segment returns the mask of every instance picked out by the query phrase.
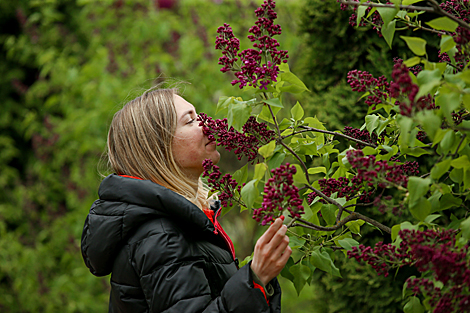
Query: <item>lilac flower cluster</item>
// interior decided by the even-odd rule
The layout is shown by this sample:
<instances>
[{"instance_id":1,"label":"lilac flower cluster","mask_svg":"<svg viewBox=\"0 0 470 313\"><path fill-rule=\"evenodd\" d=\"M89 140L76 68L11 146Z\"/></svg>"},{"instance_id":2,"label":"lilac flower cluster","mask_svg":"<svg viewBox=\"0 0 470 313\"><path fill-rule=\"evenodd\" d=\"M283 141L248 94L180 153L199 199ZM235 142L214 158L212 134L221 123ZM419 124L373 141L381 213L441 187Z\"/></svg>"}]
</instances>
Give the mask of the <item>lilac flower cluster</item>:
<instances>
[{"instance_id":1,"label":"lilac flower cluster","mask_svg":"<svg viewBox=\"0 0 470 313\"><path fill-rule=\"evenodd\" d=\"M462 122L468 118L468 112L465 110L461 110L458 112L453 112L451 113L453 122L457 125L461 124Z\"/></svg>"},{"instance_id":2,"label":"lilac flower cluster","mask_svg":"<svg viewBox=\"0 0 470 313\"><path fill-rule=\"evenodd\" d=\"M434 279L443 283L443 288L436 287L432 280L424 277L407 280L407 287L413 290L414 294L421 293L430 298L429 303L435 312L441 313L448 312L467 312L470 308L470 292L468 288L470 281L470 266L469 256L470 248L468 244L461 248L455 247L456 237L456 230L438 230L430 229L425 231L413 230L400 230L399 235L402 240L397 248L394 244L384 244L380 242L373 248L360 245L348 252L348 257L367 262L377 271L378 275L388 276L390 269L414 264L418 271L432 273Z\"/></svg>"},{"instance_id":3,"label":"lilac flower cluster","mask_svg":"<svg viewBox=\"0 0 470 313\"><path fill-rule=\"evenodd\" d=\"M347 201L357 196L359 201L364 202L369 202L370 198L373 194L375 190L363 185L363 180L359 176L355 176L350 179L345 177L340 177L337 179L333 178L325 179L321 179L318 181L320 186L320 191L324 194L329 197L334 193L337 193L337 198L345 198ZM315 192L313 192L308 194L308 203L312 203L312 201L319 195ZM323 203L327 203L324 199L319 200Z\"/></svg>"},{"instance_id":4,"label":"lilac flower cluster","mask_svg":"<svg viewBox=\"0 0 470 313\"><path fill-rule=\"evenodd\" d=\"M416 136L416 137L419 141L424 142L424 141L427 136L427 134L423 131L418 131L418 132Z\"/></svg>"},{"instance_id":5,"label":"lilac flower cluster","mask_svg":"<svg viewBox=\"0 0 470 313\"><path fill-rule=\"evenodd\" d=\"M459 26L458 28L457 26L456 32L454 36L454 40L456 44L456 47L458 51L455 55L455 59L457 64L461 64L464 68L469 61L470 57L470 30L467 29Z\"/></svg>"},{"instance_id":6,"label":"lilac flower cluster","mask_svg":"<svg viewBox=\"0 0 470 313\"><path fill-rule=\"evenodd\" d=\"M440 7L445 11L452 14L467 23L470 23L470 1L468 0L449 0L451 1L446 1L440 4Z\"/></svg>"},{"instance_id":7,"label":"lilac flower cluster","mask_svg":"<svg viewBox=\"0 0 470 313\"><path fill-rule=\"evenodd\" d=\"M393 80L390 84L389 92L390 96L397 99L396 103L400 109L400 114L407 116L411 116L415 112L425 110L434 109L435 107L433 97L429 94L418 99L415 99L420 87L413 83L409 73L409 69L402 62L398 62L393 66L392 76Z\"/></svg>"},{"instance_id":8,"label":"lilac flower cluster","mask_svg":"<svg viewBox=\"0 0 470 313\"><path fill-rule=\"evenodd\" d=\"M389 84L384 76L375 79L369 72L354 70L349 72L347 78L350 85L353 91L370 93L366 98L365 103L374 108L377 104L385 102L389 97L397 99L395 104L399 106L400 114L406 116L410 116L414 113L426 109L435 109L434 98L429 94L418 99L415 99L420 87L413 83L409 73L410 69L403 64L403 59L394 59L395 64L393 68L392 75L393 79ZM416 76L422 68L416 65L413 69Z\"/></svg>"},{"instance_id":9,"label":"lilac flower cluster","mask_svg":"<svg viewBox=\"0 0 470 313\"><path fill-rule=\"evenodd\" d=\"M296 168L288 163L281 165L279 168L271 170L273 177L268 180L265 185L263 195L263 200L261 208L254 210L253 217L257 222L261 222L263 226L272 221L281 214L286 207L289 212L291 217L300 217L304 212L304 208L302 205L302 200L299 198L298 189L293 183L293 176L296 172Z\"/></svg>"},{"instance_id":10,"label":"lilac flower cluster","mask_svg":"<svg viewBox=\"0 0 470 313\"><path fill-rule=\"evenodd\" d=\"M388 97L387 93L389 88L389 84L384 76L380 76L379 78L375 78L369 73L365 71L351 70L353 71L348 72L347 81L350 85L353 91L362 92L367 92L371 93L366 98L365 103L370 106L374 106L385 101Z\"/></svg>"},{"instance_id":11,"label":"lilac flower cluster","mask_svg":"<svg viewBox=\"0 0 470 313\"><path fill-rule=\"evenodd\" d=\"M390 211L391 211L392 214L397 216L401 214L405 208L403 204L399 203L401 204L396 205L393 200L393 197L389 195L390 196L377 196L373 201L373 206L377 208L380 213L385 214L385 212Z\"/></svg>"},{"instance_id":12,"label":"lilac flower cluster","mask_svg":"<svg viewBox=\"0 0 470 313\"><path fill-rule=\"evenodd\" d=\"M240 161L243 156L248 157L248 162L255 160L258 155L258 148L272 141L275 137L275 132L268 129L266 124L257 122L255 117L251 116L242 128L243 132L239 132L232 127L228 128L227 119L214 119L201 112L198 117L199 124L203 129L203 133L208 136L209 141L210 140L216 141L218 146L223 146L226 150L234 152Z\"/></svg>"},{"instance_id":13,"label":"lilac flower cluster","mask_svg":"<svg viewBox=\"0 0 470 313\"><path fill-rule=\"evenodd\" d=\"M407 258L406 250L401 246L398 248L391 244L385 244L382 242L378 242L374 248L368 246L360 245L356 247L352 247L352 250L348 251L347 254L349 258L354 258L358 261L363 261L371 265L378 275L384 275L384 277L388 277L390 270L394 267L400 267L404 265L410 265L412 261Z\"/></svg>"},{"instance_id":14,"label":"lilac flower cluster","mask_svg":"<svg viewBox=\"0 0 470 313\"><path fill-rule=\"evenodd\" d=\"M377 184L378 187L382 188L386 188L392 184L390 183L401 186L406 187L407 185L409 175L414 175L419 173L418 168L419 165L416 161L412 162L407 162L404 164L395 164L389 165L387 161L376 161L375 155L365 156L361 150L349 150L346 154L348 161L352 167L352 168L357 170L357 174L362 180L367 181L373 184Z\"/></svg>"},{"instance_id":15,"label":"lilac flower cluster","mask_svg":"<svg viewBox=\"0 0 470 313\"><path fill-rule=\"evenodd\" d=\"M234 63L238 60L237 56L240 46L239 39L234 36L233 31L229 24L225 23L224 22L224 26L222 26L217 29L217 33L221 36L216 36L215 49L222 50L223 56L219 58L218 65L224 65L221 70L224 73L229 71L233 69Z\"/></svg>"},{"instance_id":16,"label":"lilac flower cluster","mask_svg":"<svg viewBox=\"0 0 470 313\"><path fill-rule=\"evenodd\" d=\"M329 197L334 193L337 193L337 197L349 200L357 197L359 202L366 203L371 202L377 187L382 188L387 188L392 183L406 187L409 175L419 175L419 165L417 161L410 162L410 161L400 164L395 163L390 165L385 161L376 161L375 156L364 156L362 150L347 151L347 158L353 169L357 169L357 174L351 178L341 177L337 179L332 178L319 180L320 190L322 193ZM374 198L373 202L375 207L382 213L391 208L393 214L398 215L400 206L395 206L389 201L393 199L389 196L383 197L379 196ZM308 203L311 203L318 195L315 191L308 195ZM327 203L322 198L320 202Z\"/></svg>"},{"instance_id":17,"label":"lilac flower cluster","mask_svg":"<svg viewBox=\"0 0 470 313\"><path fill-rule=\"evenodd\" d=\"M409 70L416 76L423 70L423 66L419 64L412 67L409 67ZM403 59L396 57L393 58L393 63L396 64L398 63L401 64L403 63Z\"/></svg>"},{"instance_id":18,"label":"lilac flower cluster","mask_svg":"<svg viewBox=\"0 0 470 313\"><path fill-rule=\"evenodd\" d=\"M218 192L218 197L223 207L232 206L235 195L234 193L236 192L240 193L241 187L228 173L222 176L218 166L214 165L211 159L207 159L203 161L203 165L204 171L202 175L204 177L208 177L207 181L209 186L211 187L211 192Z\"/></svg>"},{"instance_id":19,"label":"lilac flower cluster","mask_svg":"<svg viewBox=\"0 0 470 313\"><path fill-rule=\"evenodd\" d=\"M255 13L258 18L254 26L249 29L249 38L253 44L254 49L247 49L237 53L239 49L239 40L233 34L232 29L228 23L218 28L215 48L223 51L223 55L219 60L219 65L224 65L220 71L225 72L235 69L234 64L240 57L241 65L235 72L236 79L232 81L232 85L240 84L240 90L247 85L257 87L267 90L267 86L272 82L277 81L277 76L279 72L278 64L286 63L289 56L287 50L278 50L279 44L273 36L281 34L281 26L273 23L277 16L275 10L275 1L271 0L265 0L261 7L255 10ZM261 64L264 59L265 63Z\"/></svg>"},{"instance_id":20,"label":"lilac flower cluster","mask_svg":"<svg viewBox=\"0 0 470 313\"><path fill-rule=\"evenodd\" d=\"M367 130L362 130L355 128L347 126L345 126L343 130L343 134L362 141L376 145L384 142L385 135L383 132L379 138L375 133L370 134ZM356 149L360 149L364 148L364 145L360 143L356 143Z\"/></svg>"}]
</instances>

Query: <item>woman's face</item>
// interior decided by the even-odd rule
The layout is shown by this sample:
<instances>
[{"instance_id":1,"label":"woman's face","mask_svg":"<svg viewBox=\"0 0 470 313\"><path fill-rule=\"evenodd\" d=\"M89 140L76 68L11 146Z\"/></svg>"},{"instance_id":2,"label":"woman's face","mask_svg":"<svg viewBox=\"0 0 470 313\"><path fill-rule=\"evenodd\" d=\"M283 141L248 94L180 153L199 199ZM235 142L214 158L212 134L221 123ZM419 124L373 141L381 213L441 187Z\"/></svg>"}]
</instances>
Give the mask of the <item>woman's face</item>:
<instances>
[{"instance_id":1,"label":"woman's face","mask_svg":"<svg viewBox=\"0 0 470 313\"><path fill-rule=\"evenodd\" d=\"M197 120L197 114L194 106L176 94L174 100L177 116L177 125L173 142L173 154L177 163L179 164L185 173L197 179L204 170L202 164L205 159L211 159L215 165L220 160L220 154L216 149L216 145L215 141L209 141L207 137L203 133L202 128Z\"/></svg>"}]
</instances>

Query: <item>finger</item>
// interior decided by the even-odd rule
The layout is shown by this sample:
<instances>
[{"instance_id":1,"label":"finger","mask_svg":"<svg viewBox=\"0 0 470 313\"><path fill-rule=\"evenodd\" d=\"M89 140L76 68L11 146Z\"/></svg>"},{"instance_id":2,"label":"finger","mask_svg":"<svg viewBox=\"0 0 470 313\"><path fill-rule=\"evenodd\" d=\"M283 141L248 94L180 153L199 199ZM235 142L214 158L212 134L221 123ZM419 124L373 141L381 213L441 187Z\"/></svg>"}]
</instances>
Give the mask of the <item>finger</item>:
<instances>
[{"instance_id":1,"label":"finger","mask_svg":"<svg viewBox=\"0 0 470 313\"><path fill-rule=\"evenodd\" d=\"M283 224L281 219L279 218L274 221L274 222L259 239L258 242L262 244L262 243L266 243L270 242L272 238Z\"/></svg>"},{"instance_id":2,"label":"finger","mask_svg":"<svg viewBox=\"0 0 470 313\"><path fill-rule=\"evenodd\" d=\"M277 247L283 240L287 231L287 226L283 225L282 225L275 234L272 238L270 242L267 243L272 247L270 248L274 251Z\"/></svg>"},{"instance_id":3,"label":"finger","mask_svg":"<svg viewBox=\"0 0 470 313\"><path fill-rule=\"evenodd\" d=\"M288 236L284 236L281 238L281 242L278 244L273 252L274 255L279 255L283 254L286 249L287 249L289 242L289 238Z\"/></svg>"},{"instance_id":4,"label":"finger","mask_svg":"<svg viewBox=\"0 0 470 313\"><path fill-rule=\"evenodd\" d=\"M283 264L282 265L282 267L284 267L288 261L288 260L292 253L292 249L288 246L287 246L279 259L279 263Z\"/></svg>"}]
</instances>

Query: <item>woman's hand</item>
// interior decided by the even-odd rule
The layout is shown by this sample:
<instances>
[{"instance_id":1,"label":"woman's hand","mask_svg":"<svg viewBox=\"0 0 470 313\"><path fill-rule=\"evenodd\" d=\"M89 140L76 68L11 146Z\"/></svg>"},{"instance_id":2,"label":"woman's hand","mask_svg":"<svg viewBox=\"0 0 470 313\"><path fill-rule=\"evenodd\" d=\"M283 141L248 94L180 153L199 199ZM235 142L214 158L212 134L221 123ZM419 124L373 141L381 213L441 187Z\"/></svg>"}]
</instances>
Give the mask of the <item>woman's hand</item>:
<instances>
[{"instance_id":1,"label":"woman's hand","mask_svg":"<svg viewBox=\"0 0 470 313\"><path fill-rule=\"evenodd\" d=\"M288 245L289 241L289 237L286 236L287 228L283 223L282 219L278 218L258 240L255 246L253 258L251 265L251 268L256 275L260 278L261 282L265 285L282 271L292 252L291 248Z\"/></svg>"}]
</instances>

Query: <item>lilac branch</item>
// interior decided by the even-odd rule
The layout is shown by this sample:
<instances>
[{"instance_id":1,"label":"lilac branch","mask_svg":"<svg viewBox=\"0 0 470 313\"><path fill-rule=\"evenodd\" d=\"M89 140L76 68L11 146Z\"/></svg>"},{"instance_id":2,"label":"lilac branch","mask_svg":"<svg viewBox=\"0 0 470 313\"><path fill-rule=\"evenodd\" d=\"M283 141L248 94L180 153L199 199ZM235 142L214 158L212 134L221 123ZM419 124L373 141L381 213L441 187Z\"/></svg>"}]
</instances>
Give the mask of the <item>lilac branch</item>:
<instances>
[{"instance_id":1,"label":"lilac branch","mask_svg":"<svg viewBox=\"0 0 470 313\"><path fill-rule=\"evenodd\" d=\"M391 234L391 230L389 227L382 224L368 217L357 212L351 212L351 214L340 221L335 224L337 225L330 227L320 226L299 218L296 220L300 223L292 223L292 227L298 226L313 229L319 231L334 231L339 229L349 222L357 220L362 220L376 227L389 234Z\"/></svg>"},{"instance_id":2,"label":"lilac branch","mask_svg":"<svg viewBox=\"0 0 470 313\"><path fill-rule=\"evenodd\" d=\"M326 130L317 129L312 127L306 126L299 126L299 127L304 129L304 131L295 132L297 133L310 131L323 133L331 135L336 136L342 137L355 142L359 143L363 145L372 147L373 148L377 148L377 145L360 140L344 134L337 132L330 131ZM292 135L288 135L283 138L290 136Z\"/></svg>"},{"instance_id":3,"label":"lilac branch","mask_svg":"<svg viewBox=\"0 0 470 313\"><path fill-rule=\"evenodd\" d=\"M428 0L427 2L431 5L424 7L420 6L406 5L398 5L399 9L410 10L423 11L429 13L435 13L440 15L445 16L458 23L460 26L470 30L470 25L453 15L443 10L435 0ZM380 7L389 8L396 8L395 4L383 4L379 3L367 2L362 3L350 0L340 0L339 3L354 6Z\"/></svg>"}]
</instances>

